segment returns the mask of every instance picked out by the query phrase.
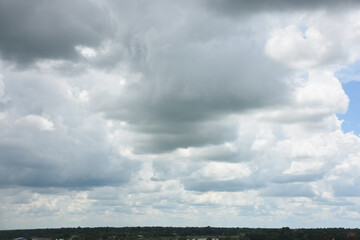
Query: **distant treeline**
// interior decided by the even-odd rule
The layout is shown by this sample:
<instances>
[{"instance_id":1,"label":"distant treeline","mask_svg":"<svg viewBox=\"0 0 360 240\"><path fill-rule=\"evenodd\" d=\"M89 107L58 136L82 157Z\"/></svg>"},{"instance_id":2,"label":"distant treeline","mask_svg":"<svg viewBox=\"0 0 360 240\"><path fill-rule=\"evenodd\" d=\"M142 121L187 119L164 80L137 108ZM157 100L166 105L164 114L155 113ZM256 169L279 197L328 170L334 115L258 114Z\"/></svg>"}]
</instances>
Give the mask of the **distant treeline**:
<instances>
[{"instance_id":1,"label":"distant treeline","mask_svg":"<svg viewBox=\"0 0 360 240\"><path fill-rule=\"evenodd\" d=\"M360 240L359 236L360 232L358 228L354 229L338 228L299 229L291 229L286 227L275 229L265 228L230 228L208 227L119 227L121 228L109 227L85 228L78 227L78 228L37 229L19 230L4 230L0 231L0 240L9 240L19 237L23 237L29 240L36 237L41 238L61 239L84 240L139 240L137 239L152 240L158 239L167 240L180 240L205 238L210 240L216 238L220 240L334 240Z\"/></svg>"}]
</instances>

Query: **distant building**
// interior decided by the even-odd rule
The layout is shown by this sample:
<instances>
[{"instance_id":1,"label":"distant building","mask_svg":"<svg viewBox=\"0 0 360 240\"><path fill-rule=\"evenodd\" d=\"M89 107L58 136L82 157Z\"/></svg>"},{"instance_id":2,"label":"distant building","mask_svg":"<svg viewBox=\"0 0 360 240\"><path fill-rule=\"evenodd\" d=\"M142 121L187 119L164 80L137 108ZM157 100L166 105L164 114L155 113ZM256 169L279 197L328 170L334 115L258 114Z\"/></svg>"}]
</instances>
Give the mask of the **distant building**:
<instances>
[{"instance_id":1,"label":"distant building","mask_svg":"<svg viewBox=\"0 0 360 240\"><path fill-rule=\"evenodd\" d=\"M13 239L15 240L28 240L26 238L22 237L18 237L18 238Z\"/></svg>"}]
</instances>

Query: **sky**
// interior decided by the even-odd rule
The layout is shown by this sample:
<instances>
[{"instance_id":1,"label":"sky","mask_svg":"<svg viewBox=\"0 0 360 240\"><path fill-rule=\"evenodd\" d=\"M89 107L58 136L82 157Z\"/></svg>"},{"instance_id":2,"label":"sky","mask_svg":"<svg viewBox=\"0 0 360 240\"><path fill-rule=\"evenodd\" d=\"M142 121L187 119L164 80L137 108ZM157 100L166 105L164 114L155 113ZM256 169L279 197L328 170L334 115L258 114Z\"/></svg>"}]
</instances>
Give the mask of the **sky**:
<instances>
[{"instance_id":1,"label":"sky","mask_svg":"<svg viewBox=\"0 0 360 240\"><path fill-rule=\"evenodd\" d=\"M45 1L0 0L0 229L115 226L189 226L314 228L319 227L357 227L360 220L360 56L360 4L355 1L315 0L309 1L191 0L179 1L153 0L114 1L79 0Z\"/></svg>"}]
</instances>

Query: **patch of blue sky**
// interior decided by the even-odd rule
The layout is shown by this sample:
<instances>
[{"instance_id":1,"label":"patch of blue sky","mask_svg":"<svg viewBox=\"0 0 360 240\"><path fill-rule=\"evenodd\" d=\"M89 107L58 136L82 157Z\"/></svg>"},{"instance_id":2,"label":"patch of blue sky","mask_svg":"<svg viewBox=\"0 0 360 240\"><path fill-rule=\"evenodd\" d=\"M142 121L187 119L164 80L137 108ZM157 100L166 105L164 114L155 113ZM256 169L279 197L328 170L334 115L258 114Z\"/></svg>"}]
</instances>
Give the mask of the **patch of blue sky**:
<instances>
[{"instance_id":1,"label":"patch of blue sky","mask_svg":"<svg viewBox=\"0 0 360 240\"><path fill-rule=\"evenodd\" d=\"M360 60L348 65L339 71L334 74L340 81L346 94L348 95L350 101L348 109L345 114L337 114L337 117L343 121L342 128L344 132L353 132L358 135L360 134Z\"/></svg>"},{"instance_id":2,"label":"patch of blue sky","mask_svg":"<svg viewBox=\"0 0 360 240\"><path fill-rule=\"evenodd\" d=\"M298 28L302 34L302 36L305 40L307 38L306 35L306 31L308 30L308 26L304 24L300 24L298 27Z\"/></svg>"},{"instance_id":3,"label":"patch of blue sky","mask_svg":"<svg viewBox=\"0 0 360 240\"><path fill-rule=\"evenodd\" d=\"M360 133L360 82L358 81L350 81L352 82L347 82L342 84L345 92L348 96L350 100L349 106L347 112L344 114L337 114L337 117L342 120L343 120L342 127L343 131L345 132L349 132L353 131L355 134L359 135Z\"/></svg>"},{"instance_id":4,"label":"patch of blue sky","mask_svg":"<svg viewBox=\"0 0 360 240\"><path fill-rule=\"evenodd\" d=\"M348 65L339 71L335 73L335 76L339 79L341 83L345 83L353 81L360 81L360 60Z\"/></svg>"}]
</instances>

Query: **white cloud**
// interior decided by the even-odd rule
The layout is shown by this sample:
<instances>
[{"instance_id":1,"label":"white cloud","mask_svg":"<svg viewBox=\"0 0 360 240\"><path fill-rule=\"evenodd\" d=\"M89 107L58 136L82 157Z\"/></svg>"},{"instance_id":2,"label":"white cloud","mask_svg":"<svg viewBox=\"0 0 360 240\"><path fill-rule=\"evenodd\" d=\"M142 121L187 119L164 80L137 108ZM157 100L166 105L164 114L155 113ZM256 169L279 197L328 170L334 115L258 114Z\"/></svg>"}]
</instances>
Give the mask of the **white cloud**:
<instances>
[{"instance_id":1,"label":"white cloud","mask_svg":"<svg viewBox=\"0 0 360 240\"><path fill-rule=\"evenodd\" d=\"M7 116L7 113L5 112L0 112L0 122L6 120Z\"/></svg>"},{"instance_id":2,"label":"white cloud","mask_svg":"<svg viewBox=\"0 0 360 240\"><path fill-rule=\"evenodd\" d=\"M238 178L248 177L251 173L251 171L247 165L246 164L238 163L237 164L233 163L232 163L211 162L207 164L204 167L197 171L192 174L191 177L192 177L207 181L221 181L232 180Z\"/></svg>"},{"instance_id":3,"label":"white cloud","mask_svg":"<svg viewBox=\"0 0 360 240\"><path fill-rule=\"evenodd\" d=\"M328 117L335 113L346 113L349 102L349 98L345 93L340 82L331 71L317 70L312 70L307 73L308 77L291 79L291 83L294 89L289 97L289 102L283 106L271 108L262 112L260 110L257 114L258 118L281 122L320 122L323 118Z\"/></svg>"},{"instance_id":4,"label":"white cloud","mask_svg":"<svg viewBox=\"0 0 360 240\"><path fill-rule=\"evenodd\" d=\"M268 41L265 50L268 55L278 61L295 68L304 69L316 66L320 64L325 57L329 50L331 43L315 28L311 27L306 30L303 34L298 27L294 25L291 25L283 29L279 29L273 32L271 37Z\"/></svg>"},{"instance_id":5,"label":"white cloud","mask_svg":"<svg viewBox=\"0 0 360 240\"><path fill-rule=\"evenodd\" d=\"M303 83L303 86L298 87L295 92L295 104L308 109L314 108L315 111L329 113L327 114L338 113L345 113L349 104L349 100L342 87L338 79L336 79L333 73L329 71L310 71L309 74L308 80ZM313 112L312 115L316 115ZM324 110L318 109L323 108Z\"/></svg>"},{"instance_id":6,"label":"white cloud","mask_svg":"<svg viewBox=\"0 0 360 240\"><path fill-rule=\"evenodd\" d=\"M51 131L55 130L54 125L54 123L47 118L49 117L38 115L32 115L32 114L20 118L15 121L15 125L16 124L27 127L36 128L42 131Z\"/></svg>"},{"instance_id":7,"label":"white cloud","mask_svg":"<svg viewBox=\"0 0 360 240\"><path fill-rule=\"evenodd\" d=\"M311 172L316 172L320 171L323 166L324 166L324 162L318 162L300 161L294 161L293 163L292 161L290 168L284 171L283 173L286 174L305 174Z\"/></svg>"},{"instance_id":8,"label":"white cloud","mask_svg":"<svg viewBox=\"0 0 360 240\"><path fill-rule=\"evenodd\" d=\"M83 57L88 58L93 58L97 56L97 53L95 49L89 47L83 46L76 46L75 48L77 52L83 56Z\"/></svg>"},{"instance_id":9,"label":"white cloud","mask_svg":"<svg viewBox=\"0 0 360 240\"><path fill-rule=\"evenodd\" d=\"M360 39L360 28L358 15L359 11L360 10L356 9L345 12L341 11L328 13L324 11L320 11L304 15L306 16L299 19L296 25L289 25L285 27L281 26L273 31L266 44L265 51L267 55L283 64L296 69L305 70L315 67L331 66L342 65L356 61L360 55L360 48L357 43Z\"/></svg>"},{"instance_id":10,"label":"white cloud","mask_svg":"<svg viewBox=\"0 0 360 240\"><path fill-rule=\"evenodd\" d=\"M74 99L76 101L81 103L85 103L89 101L89 95L87 90L79 90L78 88L74 88L72 89L68 89L67 92L67 97L71 98L69 99Z\"/></svg>"},{"instance_id":11,"label":"white cloud","mask_svg":"<svg viewBox=\"0 0 360 240\"><path fill-rule=\"evenodd\" d=\"M0 99L1 101L5 93L5 86L3 80L2 82L3 76L4 75L0 74Z\"/></svg>"}]
</instances>

